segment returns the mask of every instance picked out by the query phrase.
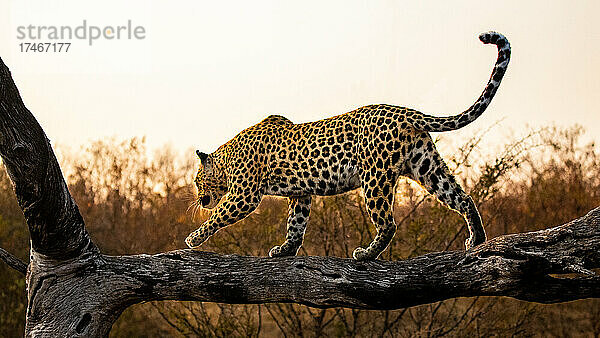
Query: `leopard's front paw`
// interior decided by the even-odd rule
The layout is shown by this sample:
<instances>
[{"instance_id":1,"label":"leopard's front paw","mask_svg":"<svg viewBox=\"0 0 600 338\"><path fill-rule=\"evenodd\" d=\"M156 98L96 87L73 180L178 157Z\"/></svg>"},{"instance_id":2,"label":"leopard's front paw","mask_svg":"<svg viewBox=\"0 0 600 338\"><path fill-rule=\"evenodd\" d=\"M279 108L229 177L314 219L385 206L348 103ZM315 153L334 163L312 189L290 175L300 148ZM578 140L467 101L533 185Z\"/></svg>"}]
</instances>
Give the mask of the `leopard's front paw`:
<instances>
[{"instance_id":1,"label":"leopard's front paw","mask_svg":"<svg viewBox=\"0 0 600 338\"><path fill-rule=\"evenodd\" d=\"M297 252L297 250L290 250L289 246L286 251L285 246L274 246L269 252L269 256L272 257L280 257L291 256L295 256Z\"/></svg>"},{"instance_id":2,"label":"leopard's front paw","mask_svg":"<svg viewBox=\"0 0 600 338\"><path fill-rule=\"evenodd\" d=\"M274 247L270 249L269 253L269 257L279 257L281 252L281 247L279 246L274 246Z\"/></svg>"},{"instance_id":3,"label":"leopard's front paw","mask_svg":"<svg viewBox=\"0 0 600 338\"><path fill-rule=\"evenodd\" d=\"M465 244L466 250L469 250L480 244L484 243L486 240L486 236L484 235L482 236L472 236L468 238L465 240Z\"/></svg>"},{"instance_id":4,"label":"leopard's front paw","mask_svg":"<svg viewBox=\"0 0 600 338\"><path fill-rule=\"evenodd\" d=\"M353 252L353 258L358 261L364 261L371 260L373 259L367 250L361 247L357 247Z\"/></svg>"},{"instance_id":5,"label":"leopard's front paw","mask_svg":"<svg viewBox=\"0 0 600 338\"><path fill-rule=\"evenodd\" d=\"M197 248L204 242L205 242L208 237L203 233L197 230L189 234L187 238L185 240L186 245L190 248L193 249Z\"/></svg>"}]
</instances>

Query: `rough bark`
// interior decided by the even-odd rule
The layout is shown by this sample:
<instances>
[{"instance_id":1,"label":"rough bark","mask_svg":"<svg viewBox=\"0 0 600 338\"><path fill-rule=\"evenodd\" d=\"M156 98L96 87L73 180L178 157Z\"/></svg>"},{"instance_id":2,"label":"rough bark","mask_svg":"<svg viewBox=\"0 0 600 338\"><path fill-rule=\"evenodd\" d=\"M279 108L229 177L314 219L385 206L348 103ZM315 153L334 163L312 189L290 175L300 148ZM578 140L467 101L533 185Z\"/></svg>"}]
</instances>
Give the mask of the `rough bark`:
<instances>
[{"instance_id":1,"label":"rough bark","mask_svg":"<svg viewBox=\"0 0 600 338\"><path fill-rule=\"evenodd\" d=\"M482 296L507 296L529 301L552 303L600 296L600 279L591 269L600 268L600 207L580 218L561 226L541 231L497 237L469 251L439 252L397 262L376 261L368 263L333 257L297 257L273 259L181 250L153 255L109 256L101 254L89 238L81 216L68 190L49 142L33 116L25 107L7 68L0 59L0 154L14 184L17 197L28 224L32 245L27 274L28 302L26 325L26 336L106 336L114 322L125 308L135 303L154 300L192 300L229 303L293 302L316 307L348 307L370 309L395 309L457 297ZM0 249L0 258L22 273L26 265Z\"/></svg>"}]
</instances>

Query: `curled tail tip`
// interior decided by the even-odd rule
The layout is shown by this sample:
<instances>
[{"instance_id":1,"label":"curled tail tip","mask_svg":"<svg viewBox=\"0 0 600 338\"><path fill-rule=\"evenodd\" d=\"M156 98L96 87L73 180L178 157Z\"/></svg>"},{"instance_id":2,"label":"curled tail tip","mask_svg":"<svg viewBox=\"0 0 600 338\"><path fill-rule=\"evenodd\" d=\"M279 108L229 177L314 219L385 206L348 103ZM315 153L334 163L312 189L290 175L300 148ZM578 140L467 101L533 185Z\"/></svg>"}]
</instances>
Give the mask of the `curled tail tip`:
<instances>
[{"instance_id":1,"label":"curled tail tip","mask_svg":"<svg viewBox=\"0 0 600 338\"><path fill-rule=\"evenodd\" d=\"M499 47L501 48L508 44L508 40L507 39L503 34L493 31L488 31L490 32L486 32L479 35L479 39L485 44L495 44Z\"/></svg>"}]
</instances>

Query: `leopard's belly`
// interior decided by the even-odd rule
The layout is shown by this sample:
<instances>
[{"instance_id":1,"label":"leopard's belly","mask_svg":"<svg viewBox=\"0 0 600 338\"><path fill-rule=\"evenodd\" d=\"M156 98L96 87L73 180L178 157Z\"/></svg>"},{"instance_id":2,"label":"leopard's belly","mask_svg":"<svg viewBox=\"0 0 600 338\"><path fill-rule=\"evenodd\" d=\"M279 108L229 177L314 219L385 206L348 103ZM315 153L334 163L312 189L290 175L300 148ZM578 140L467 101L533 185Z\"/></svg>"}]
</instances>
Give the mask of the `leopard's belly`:
<instances>
[{"instance_id":1,"label":"leopard's belly","mask_svg":"<svg viewBox=\"0 0 600 338\"><path fill-rule=\"evenodd\" d=\"M266 182L265 190L265 194L270 195L290 197L312 195L327 196L334 195L350 191L359 188L361 185L359 170L357 162L353 160L348 160L344 161L330 161L326 167L317 168L316 166L299 166L297 171L292 168L282 170L274 170Z\"/></svg>"}]
</instances>

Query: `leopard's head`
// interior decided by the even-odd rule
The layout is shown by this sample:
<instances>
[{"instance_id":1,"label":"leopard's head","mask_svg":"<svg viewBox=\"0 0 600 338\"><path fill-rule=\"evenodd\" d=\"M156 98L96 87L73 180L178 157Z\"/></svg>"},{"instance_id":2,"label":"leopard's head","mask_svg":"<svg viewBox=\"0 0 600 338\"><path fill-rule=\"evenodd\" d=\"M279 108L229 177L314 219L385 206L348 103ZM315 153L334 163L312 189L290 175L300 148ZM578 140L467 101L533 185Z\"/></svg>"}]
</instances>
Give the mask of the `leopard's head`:
<instances>
[{"instance_id":1,"label":"leopard's head","mask_svg":"<svg viewBox=\"0 0 600 338\"><path fill-rule=\"evenodd\" d=\"M202 206L204 208L211 209L215 207L227 191L227 186L225 176L222 168L217 164L213 155L204 153L197 150L196 153L200 160L200 165L196 177L194 181L198 190L197 199L197 204Z\"/></svg>"}]
</instances>

